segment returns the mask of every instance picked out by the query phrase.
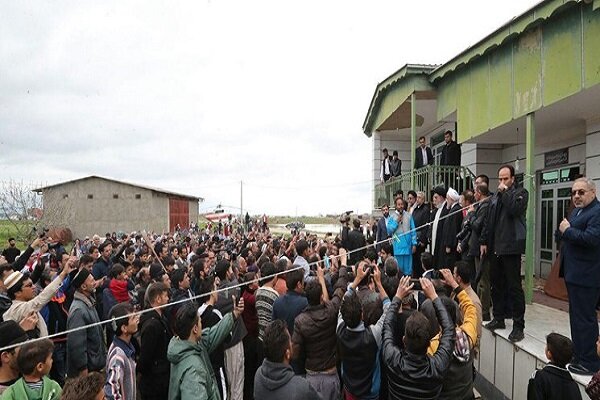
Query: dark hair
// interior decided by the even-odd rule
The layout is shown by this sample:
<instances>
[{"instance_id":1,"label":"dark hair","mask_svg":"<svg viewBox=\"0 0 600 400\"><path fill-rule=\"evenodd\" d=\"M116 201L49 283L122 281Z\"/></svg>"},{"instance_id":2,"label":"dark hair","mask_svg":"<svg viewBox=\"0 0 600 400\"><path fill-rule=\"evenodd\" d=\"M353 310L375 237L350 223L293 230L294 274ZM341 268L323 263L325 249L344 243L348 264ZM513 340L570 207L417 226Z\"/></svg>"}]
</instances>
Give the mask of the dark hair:
<instances>
[{"instance_id":1,"label":"dark hair","mask_svg":"<svg viewBox=\"0 0 600 400\"><path fill-rule=\"evenodd\" d=\"M172 257L168 255L169 256L165 256L162 260L165 267L170 266L171 266L175 265L175 261Z\"/></svg>"},{"instance_id":2,"label":"dark hair","mask_svg":"<svg viewBox=\"0 0 600 400\"><path fill-rule=\"evenodd\" d=\"M200 296L199 301L203 303L209 300L211 294L214 289L214 276L209 276L199 280L197 285L196 294Z\"/></svg>"},{"instance_id":3,"label":"dark hair","mask_svg":"<svg viewBox=\"0 0 600 400\"><path fill-rule=\"evenodd\" d=\"M387 242L381 243L380 250L385 252L385 253L389 255L393 254L392 246L390 242L389 241L385 241Z\"/></svg>"},{"instance_id":4,"label":"dark hair","mask_svg":"<svg viewBox=\"0 0 600 400\"><path fill-rule=\"evenodd\" d=\"M417 196L417 195L416 191L412 190L409 190L407 194L407 196L408 196L412 195L415 199Z\"/></svg>"},{"instance_id":5,"label":"dark hair","mask_svg":"<svg viewBox=\"0 0 600 400\"><path fill-rule=\"evenodd\" d=\"M147 294L148 302L151 304L155 301L157 297L166 292L169 292L169 288L165 283L161 282L155 282L150 285L147 290Z\"/></svg>"},{"instance_id":6,"label":"dark hair","mask_svg":"<svg viewBox=\"0 0 600 400\"><path fill-rule=\"evenodd\" d=\"M288 265L288 260L284 259L279 259L275 264L275 268L277 273L283 272L287 269Z\"/></svg>"},{"instance_id":7,"label":"dark hair","mask_svg":"<svg viewBox=\"0 0 600 400\"><path fill-rule=\"evenodd\" d=\"M124 252L125 256L126 257L127 257L136 251L135 250L134 248L130 246L131 247L127 247Z\"/></svg>"},{"instance_id":8,"label":"dark hair","mask_svg":"<svg viewBox=\"0 0 600 400\"><path fill-rule=\"evenodd\" d=\"M276 278L272 275L276 273L276 268L274 264L270 262L265 262L260 268L260 272L261 276L260 283L262 285L268 282L272 282L271 281Z\"/></svg>"},{"instance_id":9,"label":"dark hair","mask_svg":"<svg viewBox=\"0 0 600 400\"><path fill-rule=\"evenodd\" d=\"M179 289L179 284L183 281L185 277L186 271L185 269L177 269L172 272L172 273L170 277L171 281L171 284L174 289Z\"/></svg>"},{"instance_id":10,"label":"dark hair","mask_svg":"<svg viewBox=\"0 0 600 400\"><path fill-rule=\"evenodd\" d=\"M328 246L322 245L318 250L318 254L321 259L324 259L325 255L326 256L328 248L326 247Z\"/></svg>"},{"instance_id":11,"label":"dark hair","mask_svg":"<svg viewBox=\"0 0 600 400\"><path fill-rule=\"evenodd\" d=\"M231 267L231 265L230 261L226 260L223 259L218 261L215 267L215 273L218 278L222 281L226 280L227 274L227 273Z\"/></svg>"},{"instance_id":12,"label":"dark hair","mask_svg":"<svg viewBox=\"0 0 600 400\"><path fill-rule=\"evenodd\" d=\"M109 272L109 278L113 279L118 277L118 275L125 271L125 268L123 266L123 265L117 263L112 266Z\"/></svg>"},{"instance_id":13,"label":"dark hair","mask_svg":"<svg viewBox=\"0 0 600 400\"><path fill-rule=\"evenodd\" d=\"M93 245L91 246L90 246L88 250L88 254L93 254L96 249L100 250L99 249L97 246Z\"/></svg>"},{"instance_id":14,"label":"dark hair","mask_svg":"<svg viewBox=\"0 0 600 400\"><path fill-rule=\"evenodd\" d=\"M440 296L439 297L445 307L449 317L453 324L456 325L458 317L457 313L458 311L456 302L448 297L449 296L442 296L444 295Z\"/></svg>"},{"instance_id":15,"label":"dark hair","mask_svg":"<svg viewBox=\"0 0 600 400\"><path fill-rule=\"evenodd\" d=\"M264 354L266 359L272 362L279 363L283 362L285 356L285 352L289 349L290 343L290 337L286 323L282 320L277 319L273 321L266 327L263 338L264 348Z\"/></svg>"},{"instance_id":16,"label":"dark hair","mask_svg":"<svg viewBox=\"0 0 600 400\"><path fill-rule=\"evenodd\" d=\"M482 184L477 185L475 189L477 191L482 195L487 197L490 193L489 191L488 184L484 183L480 183Z\"/></svg>"},{"instance_id":17,"label":"dark hair","mask_svg":"<svg viewBox=\"0 0 600 400\"><path fill-rule=\"evenodd\" d=\"M398 152L399 151L395 150L393 151L393 155L398 156Z\"/></svg>"},{"instance_id":18,"label":"dark hair","mask_svg":"<svg viewBox=\"0 0 600 400\"><path fill-rule=\"evenodd\" d=\"M386 152L387 154L388 150L387 147L386 149L385 147L382 151L382 152Z\"/></svg>"},{"instance_id":19,"label":"dark hair","mask_svg":"<svg viewBox=\"0 0 600 400\"><path fill-rule=\"evenodd\" d=\"M426 140L424 136L422 136L418 138L419 142L421 139Z\"/></svg>"},{"instance_id":20,"label":"dark hair","mask_svg":"<svg viewBox=\"0 0 600 400\"><path fill-rule=\"evenodd\" d=\"M362 305L358 296L355 292L351 292L344 295L340 309L341 316L347 327L352 329L357 327L361 321L362 315Z\"/></svg>"},{"instance_id":21,"label":"dark hair","mask_svg":"<svg viewBox=\"0 0 600 400\"><path fill-rule=\"evenodd\" d=\"M448 135L452 136L453 134L453 132L449 130L446 130L444 134L444 135Z\"/></svg>"},{"instance_id":22,"label":"dark hair","mask_svg":"<svg viewBox=\"0 0 600 400\"><path fill-rule=\"evenodd\" d=\"M83 254L79 260L79 265L90 264L94 262L94 258L90 255L88 254Z\"/></svg>"},{"instance_id":23,"label":"dark hair","mask_svg":"<svg viewBox=\"0 0 600 400\"><path fill-rule=\"evenodd\" d=\"M17 363L19 371L24 375L29 375L33 373L38 363L44 363L49 355L52 355L54 348L53 342L49 339L44 339L34 342L26 342L21 345L17 358Z\"/></svg>"},{"instance_id":24,"label":"dark hair","mask_svg":"<svg viewBox=\"0 0 600 400\"><path fill-rule=\"evenodd\" d=\"M457 261L454 266L456 271L456 275L460 277L463 283L468 284L470 283L473 277L472 274L472 268L468 262L464 261Z\"/></svg>"},{"instance_id":25,"label":"dark hair","mask_svg":"<svg viewBox=\"0 0 600 400\"><path fill-rule=\"evenodd\" d=\"M464 199L464 201L469 203L469 205L473 204L475 201L474 195L472 190L468 189L465 189L462 194Z\"/></svg>"},{"instance_id":26,"label":"dark hair","mask_svg":"<svg viewBox=\"0 0 600 400\"><path fill-rule=\"evenodd\" d=\"M397 260L393 257L389 257L385 260L384 265L384 267L385 275L389 277L393 277L397 276L398 272L398 265Z\"/></svg>"},{"instance_id":27,"label":"dark hair","mask_svg":"<svg viewBox=\"0 0 600 400\"><path fill-rule=\"evenodd\" d=\"M374 248L368 248L365 253L365 254L364 258L369 260L372 261L376 261L378 257L377 253Z\"/></svg>"},{"instance_id":28,"label":"dark hair","mask_svg":"<svg viewBox=\"0 0 600 400\"><path fill-rule=\"evenodd\" d=\"M68 379L65 384L61 396L61 400L94 400L100 391L103 391L106 379L105 375L98 372L91 372L87 375L78 377L73 379Z\"/></svg>"},{"instance_id":29,"label":"dark hair","mask_svg":"<svg viewBox=\"0 0 600 400\"><path fill-rule=\"evenodd\" d=\"M510 177L514 177L515 175L515 170L513 166L509 164L504 164L498 168L498 173L503 169L509 169L510 175Z\"/></svg>"},{"instance_id":30,"label":"dark hair","mask_svg":"<svg viewBox=\"0 0 600 400\"><path fill-rule=\"evenodd\" d=\"M428 319L419 311L414 311L407 320L405 326L405 343L408 351L415 354L425 354L429 345L430 339L430 324Z\"/></svg>"},{"instance_id":31,"label":"dark hair","mask_svg":"<svg viewBox=\"0 0 600 400\"><path fill-rule=\"evenodd\" d=\"M285 278L286 282L286 286L288 291L294 291L296 288L299 282L302 282L304 278L304 271L301 269L297 269L291 271L287 273ZM293 265L293 269L294 268L300 267L297 265Z\"/></svg>"},{"instance_id":32,"label":"dark hair","mask_svg":"<svg viewBox=\"0 0 600 400\"><path fill-rule=\"evenodd\" d=\"M406 204L403 198L399 195L395 197L394 202L394 206L396 206L396 205L399 200L402 201L402 207L405 208L406 206Z\"/></svg>"},{"instance_id":33,"label":"dark hair","mask_svg":"<svg viewBox=\"0 0 600 400\"><path fill-rule=\"evenodd\" d=\"M198 322L199 317L197 311L197 307L189 303L186 303L180 307L176 314L176 317L174 325L174 332L181 340L185 340L189 338L193 328Z\"/></svg>"},{"instance_id":34,"label":"dark hair","mask_svg":"<svg viewBox=\"0 0 600 400\"><path fill-rule=\"evenodd\" d=\"M122 318L134 311L132 305L126 302L122 302L124 303L119 303L112 307L109 313L109 319L115 318L113 329L116 336L120 336L122 333L121 328L129 324L129 318Z\"/></svg>"},{"instance_id":35,"label":"dark hair","mask_svg":"<svg viewBox=\"0 0 600 400\"><path fill-rule=\"evenodd\" d=\"M307 241L305 240L300 240L296 243L295 248L298 255L302 256L305 251L309 248L309 245Z\"/></svg>"},{"instance_id":36,"label":"dark hair","mask_svg":"<svg viewBox=\"0 0 600 400\"><path fill-rule=\"evenodd\" d=\"M486 183L486 185L489 185L489 177L485 174L479 174L481 175L477 175L475 179L476 180L480 178L481 178L482 181Z\"/></svg>"},{"instance_id":37,"label":"dark hair","mask_svg":"<svg viewBox=\"0 0 600 400\"><path fill-rule=\"evenodd\" d=\"M432 268L433 262L433 257L431 253L427 252L423 252L421 255L420 259L422 266L423 270L426 271Z\"/></svg>"},{"instance_id":38,"label":"dark hair","mask_svg":"<svg viewBox=\"0 0 600 400\"><path fill-rule=\"evenodd\" d=\"M309 280L306 284L304 289L308 302L309 306L316 306L320 304L322 292L322 287L318 280L313 278Z\"/></svg>"},{"instance_id":39,"label":"dark hair","mask_svg":"<svg viewBox=\"0 0 600 400\"><path fill-rule=\"evenodd\" d=\"M204 258L199 258L192 263L193 276L199 280L201 272L204 270Z\"/></svg>"},{"instance_id":40,"label":"dark hair","mask_svg":"<svg viewBox=\"0 0 600 400\"><path fill-rule=\"evenodd\" d=\"M571 361L573 357L573 344L571 340L567 337L554 332L547 335L546 340L547 348L551 355L552 356L551 361L556 364L560 367L564 368Z\"/></svg>"},{"instance_id":41,"label":"dark hair","mask_svg":"<svg viewBox=\"0 0 600 400\"><path fill-rule=\"evenodd\" d=\"M354 220L353 218L352 224L353 222L353 227L357 229L360 228L360 220L356 218Z\"/></svg>"},{"instance_id":42,"label":"dark hair","mask_svg":"<svg viewBox=\"0 0 600 400\"><path fill-rule=\"evenodd\" d=\"M106 249L105 248L109 246L109 245L112 246L112 242L109 240L105 240L104 242L100 244L98 248L100 252L102 252Z\"/></svg>"}]
</instances>

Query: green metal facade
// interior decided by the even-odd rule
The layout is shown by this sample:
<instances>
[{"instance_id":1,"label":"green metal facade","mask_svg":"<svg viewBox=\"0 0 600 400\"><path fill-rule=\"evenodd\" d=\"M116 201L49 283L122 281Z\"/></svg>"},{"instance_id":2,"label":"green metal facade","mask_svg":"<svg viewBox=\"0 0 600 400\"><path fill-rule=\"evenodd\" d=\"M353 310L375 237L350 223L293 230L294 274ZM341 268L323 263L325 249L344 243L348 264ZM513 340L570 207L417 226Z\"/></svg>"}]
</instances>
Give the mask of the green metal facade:
<instances>
[{"instance_id":1,"label":"green metal facade","mask_svg":"<svg viewBox=\"0 0 600 400\"><path fill-rule=\"evenodd\" d=\"M456 111L458 139L462 142L549 105L585 89L600 83L600 10L593 11L593 4L576 3L530 28L514 39L495 48L458 69L447 74L436 83L438 94L438 121Z\"/></svg>"}]
</instances>

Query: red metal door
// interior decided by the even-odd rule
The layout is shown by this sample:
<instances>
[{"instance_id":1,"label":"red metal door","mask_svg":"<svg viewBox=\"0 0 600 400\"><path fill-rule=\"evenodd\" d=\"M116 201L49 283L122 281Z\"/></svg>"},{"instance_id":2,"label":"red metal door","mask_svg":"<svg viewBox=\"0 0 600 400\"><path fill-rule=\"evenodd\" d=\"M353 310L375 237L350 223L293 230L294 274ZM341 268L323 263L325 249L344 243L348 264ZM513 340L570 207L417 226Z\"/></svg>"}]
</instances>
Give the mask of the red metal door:
<instances>
[{"instance_id":1,"label":"red metal door","mask_svg":"<svg viewBox=\"0 0 600 400\"><path fill-rule=\"evenodd\" d=\"M173 198L169 198L169 231L174 232L177 224L179 224L181 228L186 228L189 224L189 204L188 200Z\"/></svg>"}]
</instances>

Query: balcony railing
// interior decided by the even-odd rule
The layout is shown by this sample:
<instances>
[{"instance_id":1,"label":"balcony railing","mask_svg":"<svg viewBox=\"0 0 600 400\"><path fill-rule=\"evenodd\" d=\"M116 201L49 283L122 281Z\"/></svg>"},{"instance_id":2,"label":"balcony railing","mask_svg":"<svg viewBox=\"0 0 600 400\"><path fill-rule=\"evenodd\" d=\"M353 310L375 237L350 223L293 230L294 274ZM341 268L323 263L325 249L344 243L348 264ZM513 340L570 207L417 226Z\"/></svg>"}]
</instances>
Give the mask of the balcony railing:
<instances>
[{"instance_id":1,"label":"balcony railing","mask_svg":"<svg viewBox=\"0 0 600 400\"><path fill-rule=\"evenodd\" d=\"M409 190L421 191L425 192L427 199L430 199L433 188L442 185L448 187L452 187L460 193L467 188L472 188L474 180L474 175L467 167L461 166L447 166L432 165L415 170L411 170L382 184L375 185L375 207L379 208L384 204L392 205L395 193L402 189L405 199ZM414 185L411 179L414 175Z\"/></svg>"}]
</instances>

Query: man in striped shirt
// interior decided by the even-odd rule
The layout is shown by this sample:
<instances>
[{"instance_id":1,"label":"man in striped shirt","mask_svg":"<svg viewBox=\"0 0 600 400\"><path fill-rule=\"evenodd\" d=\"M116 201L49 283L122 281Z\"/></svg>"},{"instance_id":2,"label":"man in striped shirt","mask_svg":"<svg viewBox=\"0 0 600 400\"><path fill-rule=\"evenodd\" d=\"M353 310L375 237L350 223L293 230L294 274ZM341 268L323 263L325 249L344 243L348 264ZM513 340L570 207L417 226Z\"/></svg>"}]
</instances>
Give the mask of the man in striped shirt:
<instances>
[{"instance_id":1,"label":"man in striped shirt","mask_svg":"<svg viewBox=\"0 0 600 400\"><path fill-rule=\"evenodd\" d=\"M116 400L136 400L136 374L135 349L131 342L132 336L138 331L139 318L139 314L127 317L127 315L133 313L133 307L128 303L119 303L112 308L110 312L110 318L117 319L112 323L115 334L113 341L109 349L107 357L106 371L107 377L104 392L107 399Z\"/></svg>"},{"instance_id":2,"label":"man in striped shirt","mask_svg":"<svg viewBox=\"0 0 600 400\"><path fill-rule=\"evenodd\" d=\"M262 350L262 345L264 338L264 334L266 327L272 322L273 305L275 301L279 296L278 292L275 289L275 285L277 284L278 276L273 276L276 272L275 264L268 262L263 264L260 271L262 277L266 277L261 280L261 287L256 292L256 309L258 317L258 333L259 339L258 346L258 356L261 361L263 357Z\"/></svg>"}]
</instances>

